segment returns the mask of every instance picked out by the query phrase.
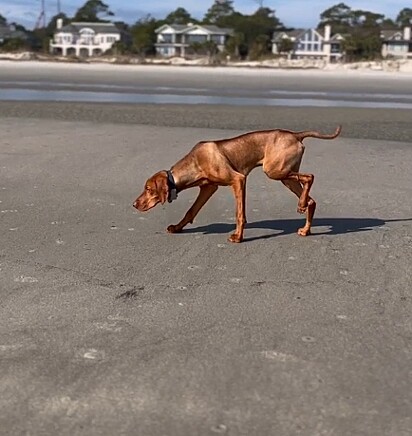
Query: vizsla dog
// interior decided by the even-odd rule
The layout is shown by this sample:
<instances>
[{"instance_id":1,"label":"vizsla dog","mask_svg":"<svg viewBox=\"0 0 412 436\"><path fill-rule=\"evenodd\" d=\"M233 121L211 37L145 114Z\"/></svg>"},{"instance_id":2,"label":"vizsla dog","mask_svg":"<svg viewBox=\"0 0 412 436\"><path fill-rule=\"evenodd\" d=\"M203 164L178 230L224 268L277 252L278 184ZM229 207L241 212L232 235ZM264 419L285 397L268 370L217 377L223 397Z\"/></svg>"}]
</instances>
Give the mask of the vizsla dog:
<instances>
[{"instance_id":1,"label":"vizsla dog","mask_svg":"<svg viewBox=\"0 0 412 436\"><path fill-rule=\"evenodd\" d=\"M229 238L230 242L242 243L246 218L245 211L246 179L251 170L261 165L265 174L271 179L280 181L299 198L297 211L302 214L306 212L306 224L297 231L300 236L309 235L316 206L315 200L308 195L315 177L311 174L300 173L299 170L304 151L303 139L309 137L321 139L334 139L340 134L342 126L338 126L334 134L327 135L314 131L293 132L281 129L251 132L229 139L200 142L168 171L164 170L155 174L147 180L143 192L134 202L133 206L140 211L146 211L161 203L170 202L177 198L177 192L199 185L200 189L198 197L180 222L167 228L168 233L179 233L187 224L192 222L200 210L220 186L231 186L236 200L236 230Z\"/></svg>"}]
</instances>

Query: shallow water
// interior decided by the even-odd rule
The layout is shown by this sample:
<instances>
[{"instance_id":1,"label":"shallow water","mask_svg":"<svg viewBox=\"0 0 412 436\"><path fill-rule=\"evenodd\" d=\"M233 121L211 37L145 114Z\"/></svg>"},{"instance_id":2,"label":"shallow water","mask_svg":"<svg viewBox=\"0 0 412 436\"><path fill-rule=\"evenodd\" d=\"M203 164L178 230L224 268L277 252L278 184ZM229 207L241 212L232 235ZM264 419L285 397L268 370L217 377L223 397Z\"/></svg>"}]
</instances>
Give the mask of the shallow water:
<instances>
[{"instance_id":1,"label":"shallow water","mask_svg":"<svg viewBox=\"0 0 412 436\"><path fill-rule=\"evenodd\" d=\"M239 90L226 89L223 95L207 95L209 90L197 88L176 88L158 87L150 89L133 87L132 89L146 92L127 92L129 88L120 86L100 85L93 86L87 85L88 89L96 89L94 91L54 89L4 88L0 89L0 100L7 101L54 101L120 103L185 104L191 105L196 104L249 106L280 106L309 107L336 107L404 109L412 109L412 95L380 94L365 94L326 92L302 92L271 90L265 94L269 97L257 96L232 96L231 92L238 94ZM52 86L64 87L73 85L60 83ZM75 85L79 88L86 87L81 85ZM244 90L240 93L248 95ZM103 91L110 88L110 92ZM19 85L25 85L21 81ZM113 92L115 89L121 92Z\"/></svg>"}]
</instances>

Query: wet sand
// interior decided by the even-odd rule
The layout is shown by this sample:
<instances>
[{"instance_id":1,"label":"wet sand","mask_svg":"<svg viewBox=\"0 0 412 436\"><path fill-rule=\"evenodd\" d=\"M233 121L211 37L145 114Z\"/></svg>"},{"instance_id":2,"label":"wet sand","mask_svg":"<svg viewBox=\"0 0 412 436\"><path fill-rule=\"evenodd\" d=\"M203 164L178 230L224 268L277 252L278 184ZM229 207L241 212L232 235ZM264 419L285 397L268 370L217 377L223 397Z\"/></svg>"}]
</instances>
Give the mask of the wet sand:
<instances>
[{"instance_id":1,"label":"wet sand","mask_svg":"<svg viewBox=\"0 0 412 436\"><path fill-rule=\"evenodd\" d=\"M241 130L241 131L276 128L282 128L295 130L316 129L323 131L333 131L338 123L343 125L342 137L409 142L412 134L411 110L392 109L312 108L245 107L202 105L191 105L113 104L109 103L99 104L86 103L20 102L0 102L0 117L7 117L94 122L98 130L99 125L108 123L162 126L167 127L190 127Z\"/></svg>"}]
</instances>

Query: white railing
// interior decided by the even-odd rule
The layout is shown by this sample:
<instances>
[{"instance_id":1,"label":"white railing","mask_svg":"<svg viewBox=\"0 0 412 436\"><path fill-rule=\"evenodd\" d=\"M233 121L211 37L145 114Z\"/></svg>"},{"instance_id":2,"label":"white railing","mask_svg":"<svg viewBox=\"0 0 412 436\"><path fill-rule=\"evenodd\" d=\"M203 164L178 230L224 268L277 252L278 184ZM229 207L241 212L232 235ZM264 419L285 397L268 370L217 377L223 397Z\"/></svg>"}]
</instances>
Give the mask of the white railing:
<instances>
[{"instance_id":1,"label":"white railing","mask_svg":"<svg viewBox=\"0 0 412 436\"><path fill-rule=\"evenodd\" d=\"M66 46L71 46L75 45L84 46L101 46L101 45L113 43L114 42L109 42L105 41L103 42L99 40L83 40L80 38L76 38L78 39L66 40L60 40L62 39L55 40L51 40L51 45Z\"/></svg>"}]
</instances>

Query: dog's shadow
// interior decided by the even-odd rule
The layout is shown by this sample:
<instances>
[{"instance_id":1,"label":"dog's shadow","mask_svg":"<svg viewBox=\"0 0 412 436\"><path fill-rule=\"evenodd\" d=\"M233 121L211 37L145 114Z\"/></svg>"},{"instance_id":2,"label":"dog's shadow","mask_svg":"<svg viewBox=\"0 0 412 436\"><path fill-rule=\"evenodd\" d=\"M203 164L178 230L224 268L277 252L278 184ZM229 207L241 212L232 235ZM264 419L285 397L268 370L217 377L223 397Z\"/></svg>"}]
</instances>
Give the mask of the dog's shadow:
<instances>
[{"instance_id":1,"label":"dog's shadow","mask_svg":"<svg viewBox=\"0 0 412 436\"><path fill-rule=\"evenodd\" d=\"M393 219L385 220L377 218L318 218L313 221L312 230L313 235L336 235L369 231L374 228L383 226L388 223L393 222L405 222L412 221L412 218L402 219ZM280 220L267 220L252 222L246 224L246 229L263 229L274 230L277 232L254 237L246 238L243 241L250 241L269 238L296 233L298 228L303 227L305 219L282 219ZM213 224L185 229L183 233L193 233L216 234L229 233L234 230L236 224L224 223L215 223ZM317 227L327 227L327 230L323 229L318 230Z\"/></svg>"}]
</instances>

